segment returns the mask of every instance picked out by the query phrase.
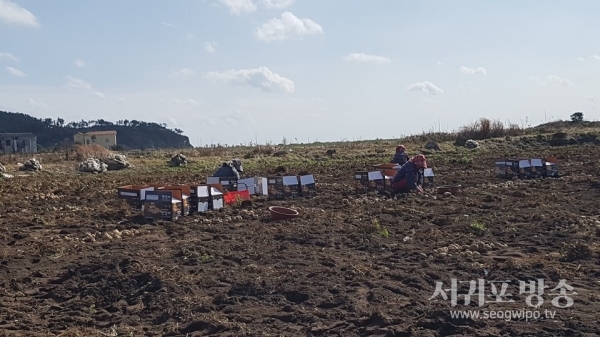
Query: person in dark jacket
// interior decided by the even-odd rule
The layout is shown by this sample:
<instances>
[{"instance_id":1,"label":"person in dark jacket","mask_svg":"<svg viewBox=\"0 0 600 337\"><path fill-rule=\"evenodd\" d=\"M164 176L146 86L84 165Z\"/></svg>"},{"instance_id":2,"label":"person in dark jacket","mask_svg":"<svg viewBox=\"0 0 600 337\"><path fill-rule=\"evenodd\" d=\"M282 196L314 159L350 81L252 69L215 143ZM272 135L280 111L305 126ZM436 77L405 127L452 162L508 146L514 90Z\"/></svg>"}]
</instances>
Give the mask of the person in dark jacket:
<instances>
[{"instance_id":1,"label":"person in dark jacket","mask_svg":"<svg viewBox=\"0 0 600 337\"><path fill-rule=\"evenodd\" d=\"M427 162L425 156L420 154L411 159L403 165L392 179L392 190L396 193L408 193L415 190L422 193L423 177L423 171L427 166Z\"/></svg>"},{"instance_id":2,"label":"person in dark jacket","mask_svg":"<svg viewBox=\"0 0 600 337\"><path fill-rule=\"evenodd\" d=\"M241 160L237 159L233 159L233 160L223 163L221 167L214 172L212 176L215 177L236 177L238 180L240 177L240 173L243 173L243 168Z\"/></svg>"},{"instance_id":3,"label":"person in dark jacket","mask_svg":"<svg viewBox=\"0 0 600 337\"><path fill-rule=\"evenodd\" d=\"M402 145L398 145L396 148L396 152L392 160L392 163L397 163L395 164L401 165L405 164L409 159L409 158L406 152L406 148Z\"/></svg>"}]
</instances>

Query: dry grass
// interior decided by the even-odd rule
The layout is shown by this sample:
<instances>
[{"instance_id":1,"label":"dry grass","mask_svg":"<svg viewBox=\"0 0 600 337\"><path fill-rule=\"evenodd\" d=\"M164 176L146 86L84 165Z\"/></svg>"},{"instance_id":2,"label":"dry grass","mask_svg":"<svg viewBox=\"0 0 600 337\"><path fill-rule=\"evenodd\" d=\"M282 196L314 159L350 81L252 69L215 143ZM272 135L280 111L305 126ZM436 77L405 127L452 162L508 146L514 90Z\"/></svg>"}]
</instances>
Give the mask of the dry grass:
<instances>
[{"instance_id":1,"label":"dry grass","mask_svg":"<svg viewBox=\"0 0 600 337\"><path fill-rule=\"evenodd\" d=\"M408 136L401 139L402 142L407 143L421 143L431 141L439 143L444 142L452 142L457 138L457 134L454 132L441 132L433 131L425 132L425 131L420 134Z\"/></svg>"},{"instance_id":2,"label":"dry grass","mask_svg":"<svg viewBox=\"0 0 600 337\"><path fill-rule=\"evenodd\" d=\"M518 125L509 123L505 125L503 122L496 120L491 120L486 118L482 118L469 125L461 127L457 134L457 138L462 138L476 140L481 140L493 138L498 138L508 136L517 136L522 134L523 130Z\"/></svg>"},{"instance_id":3,"label":"dry grass","mask_svg":"<svg viewBox=\"0 0 600 337\"><path fill-rule=\"evenodd\" d=\"M196 148L197 155L202 156L200 157L211 156L222 156L226 153L228 153L231 149L227 147L222 146L218 146L204 147L200 147Z\"/></svg>"},{"instance_id":4,"label":"dry grass","mask_svg":"<svg viewBox=\"0 0 600 337\"><path fill-rule=\"evenodd\" d=\"M73 146L73 150L75 155L75 159L80 160L85 160L88 158L101 158L109 156L112 152L107 149L97 144L87 145L81 145L77 144Z\"/></svg>"},{"instance_id":5,"label":"dry grass","mask_svg":"<svg viewBox=\"0 0 600 337\"><path fill-rule=\"evenodd\" d=\"M43 165L49 163L60 163L65 161L66 157L64 152L57 152L55 153L34 153L16 154L12 154L0 155L0 163L7 165L13 165L18 163L22 163L30 159L35 158L40 161ZM5 167L8 169L10 167Z\"/></svg>"},{"instance_id":6,"label":"dry grass","mask_svg":"<svg viewBox=\"0 0 600 337\"><path fill-rule=\"evenodd\" d=\"M472 123L461 127L456 131L437 131L433 129L429 131L424 131L420 134L408 136L401 139L404 142L408 143L412 142L417 143L432 141L440 143L443 142L456 142L460 140L463 144L467 139L480 140L510 136L516 136L524 134L526 130L521 128L517 124L506 123L496 120L491 120L487 118L482 118Z\"/></svg>"}]
</instances>

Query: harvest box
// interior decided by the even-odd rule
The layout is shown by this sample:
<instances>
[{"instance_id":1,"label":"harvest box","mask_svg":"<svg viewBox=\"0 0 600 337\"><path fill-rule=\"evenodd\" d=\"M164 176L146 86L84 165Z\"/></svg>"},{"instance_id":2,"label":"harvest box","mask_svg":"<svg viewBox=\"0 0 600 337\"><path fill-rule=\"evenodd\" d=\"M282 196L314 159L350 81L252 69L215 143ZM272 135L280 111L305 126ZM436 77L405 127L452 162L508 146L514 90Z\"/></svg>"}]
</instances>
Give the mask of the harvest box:
<instances>
[{"instance_id":1,"label":"harvest box","mask_svg":"<svg viewBox=\"0 0 600 337\"><path fill-rule=\"evenodd\" d=\"M131 207L134 212L138 212L143 210L143 201L148 191L153 191L155 188L148 185L126 185L117 188L118 192L118 198L123 200Z\"/></svg>"},{"instance_id":2,"label":"harvest box","mask_svg":"<svg viewBox=\"0 0 600 337\"><path fill-rule=\"evenodd\" d=\"M423 174L423 184L425 185L424 187L428 185L432 185L432 187L434 183L434 179L435 175L432 168L425 168Z\"/></svg>"},{"instance_id":3,"label":"harvest box","mask_svg":"<svg viewBox=\"0 0 600 337\"><path fill-rule=\"evenodd\" d=\"M552 157L550 157L543 159L539 158L525 159L513 159L497 160L495 163L495 172L496 176L506 178L511 178L516 176L523 179L527 178L550 177L558 177L559 174L558 169L558 162L556 158Z\"/></svg>"},{"instance_id":4,"label":"harvest box","mask_svg":"<svg viewBox=\"0 0 600 337\"><path fill-rule=\"evenodd\" d=\"M356 171L355 174L355 185L357 193L364 193L370 191L383 191L385 188L385 177L381 171Z\"/></svg>"},{"instance_id":5,"label":"harvest box","mask_svg":"<svg viewBox=\"0 0 600 337\"><path fill-rule=\"evenodd\" d=\"M532 171L532 167L529 159L522 159L520 160L519 161L519 178L523 179L528 178L531 176Z\"/></svg>"},{"instance_id":6,"label":"harvest box","mask_svg":"<svg viewBox=\"0 0 600 337\"><path fill-rule=\"evenodd\" d=\"M300 196L300 189L299 180L297 176L283 176L282 183L283 181L283 194L284 198L296 198Z\"/></svg>"},{"instance_id":7,"label":"harvest box","mask_svg":"<svg viewBox=\"0 0 600 337\"><path fill-rule=\"evenodd\" d=\"M238 178L236 177L207 177L207 184L218 184L222 185L223 189L226 191L237 191L238 185Z\"/></svg>"},{"instance_id":8,"label":"harvest box","mask_svg":"<svg viewBox=\"0 0 600 337\"><path fill-rule=\"evenodd\" d=\"M156 190L171 190L176 191L174 190L180 191L180 200L182 203L182 216L186 216L190 214L190 202L189 197L190 199L191 191L190 186L184 185L171 185L169 186L165 186L157 188Z\"/></svg>"},{"instance_id":9,"label":"harvest box","mask_svg":"<svg viewBox=\"0 0 600 337\"><path fill-rule=\"evenodd\" d=\"M267 178L259 177L253 177L247 178L239 179L237 183L237 191L241 191L248 190L251 195L268 195Z\"/></svg>"},{"instance_id":10,"label":"harvest box","mask_svg":"<svg viewBox=\"0 0 600 337\"><path fill-rule=\"evenodd\" d=\"M300 192L303 197L315 197L317 193L316 188L316 184L315 179L313 175L304 175L299 177L300 183Z\"/></svg>"},{"instance_id":11,"label":"harvest box","mask_svg":"<svg viewBox=\"0 0 600 337\"><path fill-rule=\"evenodd\" d=\"M176 221L182 214L182 195L181 190L155 190L146 192L145 200L143 202L144 206L143 215L146 219L156 220L161 219Z\"/></svg>"},{"instance_id":12,"label":"harvest box","mask_svg":"<svg viewBox=\"0 0 600 337\"><path fill-rule=\"evenodd\" d=\"M268 177L267 179L268 195L269 199L275 199L275 200L279 199L284 199L284 191L283 178L282 176L279 176L275 177Z\"/></svg>"},{"instance_id":13,"label":"harvest box","mask_svg":"<svg viewBox=\"0 0 600 337\"><path fill-rule=\"evenodd\" d=\"M224 207L224 200L223 202L225 192L223 188L220 184L203 184L194 186L194 192L196 196L196 206L197 211L202 213L211 210L217 210Z\"/></svg>"}]
</instances>

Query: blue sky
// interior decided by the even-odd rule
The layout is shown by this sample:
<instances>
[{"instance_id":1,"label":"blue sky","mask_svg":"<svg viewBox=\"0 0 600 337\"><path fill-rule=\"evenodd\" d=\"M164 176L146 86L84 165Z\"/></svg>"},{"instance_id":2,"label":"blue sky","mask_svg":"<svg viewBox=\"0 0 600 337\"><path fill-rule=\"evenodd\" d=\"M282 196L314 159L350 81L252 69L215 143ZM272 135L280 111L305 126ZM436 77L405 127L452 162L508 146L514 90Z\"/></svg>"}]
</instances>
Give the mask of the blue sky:
<instances>
[{"instance_id":1,"label":"blue sky","mask_svg":"<svg viewBox=\"0 0 600 337\"><path fill-rule=\"evenodd\" d=\"M481 117L535 124L554 118L566 118L575 111L583 111L587 119L600 118L600 25L600 1L479 1L463 0L411 1L389 0L199 0L195 1L85 0L0 0L0 110L26 113L38 117L61 117L68 121L86 119L134 119L164 123L182 129L194 145L205 145L209 142L235 144L253 141L326 141L398 137L436 128L450 130Z\"/></svg>"}]
</instances>

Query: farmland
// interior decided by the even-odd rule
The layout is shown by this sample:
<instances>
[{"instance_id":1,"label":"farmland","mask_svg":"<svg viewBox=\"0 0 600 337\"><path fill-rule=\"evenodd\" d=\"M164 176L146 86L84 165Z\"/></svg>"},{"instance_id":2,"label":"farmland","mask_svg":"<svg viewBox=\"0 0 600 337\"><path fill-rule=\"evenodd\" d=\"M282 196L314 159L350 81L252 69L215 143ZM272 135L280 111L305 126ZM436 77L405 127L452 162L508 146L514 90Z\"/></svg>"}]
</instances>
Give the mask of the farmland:
<instances>
[{"instance_id":1,"label":"farmland","mask_svg":"<svg viewBox=\"0 0 600 337\"><path fill-rule=\"evenodd\" d=\"M400 199L390 199L374 194L358 195L353 192L353 172L391 159L396 141L349 142L334 144L284 146L285 154L274 156L257 147L186 150L190 165L182 168L167 167L166 162L176 151L127 153L133 168L99 174L76 173L74 160L63 160L64 154L40 154L43 172L15 172L16 162L27 158L0 158L14 178L0 181L0 328L6 336L346 336L595 336L600 330L598 288L600 217L598 210L600 191L600 147L591 142L553 147L551 134L483 140L480 149L470 150L440 140L441 151L427 151L428 159L436 174L436 184L462 184L462 193L451 197L438 194L432 189ZM278 201L256 198L251 209L226 208L221 211L150 223L124 206L117 197L116 188L121 185L151 183L191 184L203 182L224 159L243 158L247 176L314 173L319 194L317 198ZM452 279L464 282L475 280L509 282L513 303L491 303L489 295L481 308L474 296L468 306L461 295L457 307L438 296L431 300L438 281L448 288ZM493 160L508 157L557 156L562 177L526 180L505 180L494 177ZM452 318L449 310L536 310L542 313L539 319L492 319ZM538 308L527 307L527 294L519 294L519 281L545 280L544 303ZM550 291L563 279L575 290L573 306L557 309ZM281 205L299 210L301 216L289 221L269 221L268 206ZM405 143L411 155L421 150L425 142L416 137ZM555 311L555 316L546 318L543 310ZM486 295L492 293L486 282Z\"/></svg>"}]
</instances>

